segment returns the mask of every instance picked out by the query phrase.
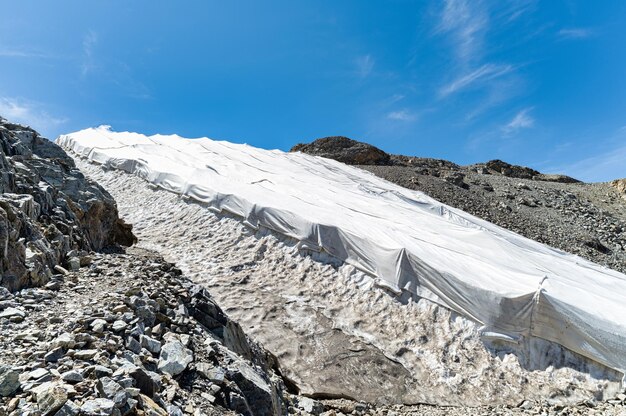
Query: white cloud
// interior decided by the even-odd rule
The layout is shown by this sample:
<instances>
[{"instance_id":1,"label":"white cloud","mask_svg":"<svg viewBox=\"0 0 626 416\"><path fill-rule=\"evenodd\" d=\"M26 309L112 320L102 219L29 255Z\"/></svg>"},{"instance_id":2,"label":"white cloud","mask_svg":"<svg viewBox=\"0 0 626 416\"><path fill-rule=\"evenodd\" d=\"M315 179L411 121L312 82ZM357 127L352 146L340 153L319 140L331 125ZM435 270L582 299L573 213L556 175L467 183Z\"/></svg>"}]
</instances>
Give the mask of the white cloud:
<instances>
[{"instance_id":1,"label":"white cloud","mask_svg":"<svg viewBox=\"0 0 626 416\"><path fill-rule=\"evenodd\" d=\"M375 62L371 55L367 55L356 58L357 73L360 78L364 79L370 75L374 67Z\"/></svg>"},{"instance_id":2,"label":"white cloud","mask_svg":"<svg viewBox=\"0 0 626 416\"><path fill-rule=\"evenodd\" d=\"M4 48L0 48L0 56L3 57L26 58L48 58L49 56L39 52L18 49Z\"/></svg>"},{"instance_id":3,"label":"white cloud","mask_svg":"<svg viewBox=\"0 0 626 416\"><path fill-rule=\"evenodd\" d=\"M40 105L20 98L0 97L0 115L10 121L22 124L29 125L44 135L48 134L58 126L67 122L67 118L60 118L52 116L42 109Z\"/></svg>"},{"instance_id":4,"label":"white cloud","mask_svg":"<svg viewBox=\"0 0 626 416\"><path fill-rule=\"evenodd\" d=\"M506 134L513 134L522 129L529 128L533 127L535 123L535 119L529 114L533 107L521 110L517 113L510 122L505 125L502 129Z\"/></svg>"},{"instance_id":5,"label":"white cloud","mask_svg":"<svg viewBox=\"0 0 626 416\"><path fill-rule=\"evenodd\" d=\"M445 32L450 34L457 59L462 63L478 58L482 55L482 51L485 33L488 28L489 20L487 10L481 1L455 0L446 0L437 30L439 32Z\"/></svg>"},{"instance_id":6,"label":"white cloud","mask_svg":"<svg viewBox=\"0 0 626 416\"><path fill-rule=\"evenodd\" d=\"M444 97L467 88L476 83L483 83L487 81L492 80L510 72L513 70L513 66L509 65L500 65L488 63L483 65L477 69L456 79L447 85L440 89L439 93L440 97Z\"/></svg>"},{"instance_id":7,"label":"white cloud","mask_svg":"<svg viewBox=\"0 0 626 416\"><path fill-rule=\"evenodd\" d=\"M83 48L83 60L81 65L81 69L83 76L87 74L96 68L94 56L94 48L98 41L97 33L93 31L89 31L83 38L82 46Z\"/></svg>"},{"instance_id":8,"label":"white cloud","mask_svg":"<svg viewBox=\"0 0 626 416\"><path fill-rule=\"evenodd\" d=\"M402 110L390 112L387 116L388 119L408 122L416 120L417 116L418 115L406 109L402 109Z\"/></svg>"},{"instance_id":9,"label":"white cloud","mask_svg":"<svg viewBox=\"0 0 626 416\"><path fill-rule=\"evenodd\" d=\"M593 31L589 28L568 28L559 30L558 35L561 39L582 39L587 38L593 35Z\"/></svg>"}]
</instances>

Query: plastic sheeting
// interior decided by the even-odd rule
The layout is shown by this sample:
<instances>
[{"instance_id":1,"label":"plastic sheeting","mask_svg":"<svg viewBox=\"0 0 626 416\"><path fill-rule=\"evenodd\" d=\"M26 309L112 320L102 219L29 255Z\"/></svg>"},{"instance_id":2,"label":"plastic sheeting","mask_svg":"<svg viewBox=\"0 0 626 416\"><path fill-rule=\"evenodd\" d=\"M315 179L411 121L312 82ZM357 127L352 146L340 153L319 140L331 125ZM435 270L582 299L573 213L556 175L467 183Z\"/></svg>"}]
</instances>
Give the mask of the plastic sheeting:
<instances>
[{"instance_id":1,"label":"plastic sheeting","mask_svg":"<svg viewBox=\"0 0 626 416\"><path fill-rule=\"evenodd\" d=\"M56 141L66 149L91 161L134 174L162 188L206 204L212 209L238 215L252 228L263 226L299 240L302 246L314 250L323 250L373 276L378 284L396 293L427 298L483 324L486 336L521 343L533 336L549 340L623 373L626 366L626 275L530 240L459 210L442 204L420 192L412 191L378 178L369 173L335 161L303 154L264 150L228 142L157 135L148 137L134 133L117 133L104 126L61 136Z\"/></svg>"}]
</instances>

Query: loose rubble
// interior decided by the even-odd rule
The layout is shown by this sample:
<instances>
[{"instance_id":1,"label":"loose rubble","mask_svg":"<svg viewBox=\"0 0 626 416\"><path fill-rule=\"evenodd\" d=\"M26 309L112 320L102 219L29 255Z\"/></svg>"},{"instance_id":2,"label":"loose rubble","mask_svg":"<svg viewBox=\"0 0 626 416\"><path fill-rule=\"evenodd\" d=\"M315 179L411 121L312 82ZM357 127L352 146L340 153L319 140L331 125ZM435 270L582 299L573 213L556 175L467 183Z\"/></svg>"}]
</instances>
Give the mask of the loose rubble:
<instances>
[{"instance_id":1,"label":"loose rubble","mask_svg":"<svg viewBox=\"0 0 626 416\"><path fill-rule=\"evenodd\" d=\"M14 322L8 317L0 318L0 414L83 415L176 414L213 415L229 413L264 415L286 414L291 399L282 380L273 369L274 359L257 345L250 342L240 328L223 313L206 290L184 278L180 271L154 254L132 248L127 254L93 254L90 265L64 275L57 274L52 277L59 285L58 289L29 288L13 293L3 291L0 304L24 311L22 321Z\"/></svg>"}]
</instances>

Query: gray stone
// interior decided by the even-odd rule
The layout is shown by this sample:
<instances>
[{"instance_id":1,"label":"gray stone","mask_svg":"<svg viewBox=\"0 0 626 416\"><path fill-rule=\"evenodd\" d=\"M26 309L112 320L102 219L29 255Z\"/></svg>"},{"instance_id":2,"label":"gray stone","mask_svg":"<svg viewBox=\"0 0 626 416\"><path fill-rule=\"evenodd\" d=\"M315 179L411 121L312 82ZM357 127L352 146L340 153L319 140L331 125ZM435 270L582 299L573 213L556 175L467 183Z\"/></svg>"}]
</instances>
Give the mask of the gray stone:
<instances>
[{"instance_id":1,"label":"gray stone","mask_svg":"<svg viewBox=\"0 0 626 416\"><path fill-rule=\"evenodd\" d=\"M104 377L99 379L96 385L97 390L99 394L103 397L111 400L115 403L115 407L120 408L124 406L130 395L123 387L112 379L108 377Z\"/></svg>"},{"instance_id":2,"label":"gray stone","mask_svg":"<svg viewBox=\"0 0 626 416\"><path fill-rule=\"evenodd\" d=\"M58 291L61 287L61 282L59 281L51 281L45 285L45 289L53 291Z\"/></svg>"},{"instance_id":3,"label":"gray stone","mask_svg":"<svg viewBox=\"0 0 626 416\"><path fill-rule=\"evenodd\" d=\"M37 368L29 373L27 377L28 379L32 379L37 380L49 374L48 370L44 368Z\"/></svg>"},{"instance_id":4,"label":"gray stone","mask_svg":"<svg viewBox=\"0 0 626 416\"><path fill-rule=\"evenodd\" d=\"M158 364L158 369L173 376L177 375L184 371L188 365L193 361L193 356L191 350L187 349L180 341L169 341L162 347Z\"/></svg>"},{"instance_id":5,"label":"gray stone","mask_svg":"<svg viewBox=\"0 0 626 416\"><path fill-rule=\"evenodd\" d=\"M68 260L68 264L70 268L70 270L74 271L78 271L80 268L80 259L77 257L72 257Z\"/></svg>"},{"instance_id":6,"label":"gray stone","mask_svg":"<svg viewBox=\"0 0 626 416\"><path fill-rule=\"evenodd\" d=\"M45 416L53 415L67 402L68 398L67 390L60 384L55 382L47 382L33 389L39 409L42 413Z\"/></svg>"},{"instance_id":7,"label":"gray stone","mask_svg":"<svg viewBox=\"0 0 626 416\"><path fill-rule=\"evenodd\" d=\"M135 338L131 336L130 338L129 336L125 347L136 354L139 354L141 351L141 345Z\"/></svg>"},{"instance_id":8,"label":"gray stone","mask_svg":"<svg viewBox=\"0 0 626 416\"><path fill-rule=\"evenodd\" d=\"M168 405L167 407L167 411L170 416L184 416L184 414L180 408L174 405Z\"/></svg>"},{"instance_id":9,"label":"gray stone","mask_svg":"<svg viewBox=\"0 0 626 416\"><path fill-rule=\"evenodd\" d=\"M56 362L64 356L64 352L63 348L59 347L57 347L48 352L44 357L44 361L49 362Z\"/></svg>"},{"instance_id":10,"label":"gray stone","mask_svg":"<svg viewBox=\"0 0 626 416\"><path fill-rule=\"evenodd\" d=\"M149 372L144 369L140 367L137 367L130 372L129 371L129 376L135 380L135 384L137 388L139 388L141 393L147 396L152 397L160 389L160 385L157 374L153 376L153 373Z\"/></svg>"},{"instance_id":11,"label":"gray stone","mask_svg":"<svg viewBox=\"0 0 626 416\"><path fill-rule=\"evenodd\" d=\"M95 333L103 333L107 323L105 320L101 319L95 319L90 325L90 326Z\"/></svg>"},{"instance_id":12,"label":"gray stone","mask_svg":"<svg viewBox=\"0 0 626 416\"><path fill-rule=\"evenodd\" d=\"M6 318L19 317L24 318L26 317L26 313L22 310L16 308L10 307L9 307L0 312L0 318Z\"/></svg>"},{"instance_id":13,"label":"gray stone","mask_svg":"<svg viewBox=\"0 0 626 416\"><path fill-rule=\"evenodd\" d=\"M98 350L94 349L88 349L84 350L79 350L74 353L74 358L80 360L90 360L94 358L98 353Z\"/></svg>"},{"instance_id":14,"label":"gray stone","mask_svg":"<svg viewBox=\"0 0 626 416\"><path fill-rule=\"evenodd\" d=\"M128 324L122 320L116 320L112 325L112 327L113 331L118 332L125 330L127 328Z\"/></svg>"},{"instance_id":15,"label":"gray stone","mask_svg":"<svg viewBox=\"0 0 626 416\"><path fill-rule=\"evenodd\" d=\"M80 407L80 411L87 416L107 416L112 415L115 408L115 403L111 400L104 398L98 398L96 399L88 400Z\"/></svg>"},{"instance_id":16,"label":"gray stone","mask_svg":"<svg viewBox=\"0 0 626 416\"><path fill-rule=\"evenodd\" d=\"M78 383L83 381L85 379L84 378L80 372L73 370L71 370L61 374L61 379L65 382L72 384Z\"/></svg>"},{"instance_id":17,"label":"gray stone","mask_svg":"<svg viewBox=\"0 0 626 416\"><path fill-rule=\"evenodd\" d=\"M57 412L54 416L75 416L79 414L80 410L79 406L78 406L73 402L68 400Z\"/></svg>"},{"instance_id":18,"label":"gray stone","mask_svg":"<svg viewBox=\"0 0 626 416\"><path fill-rule=\"evenodd\" d=\"M113 370L107 367L101 365L98 365L94 366L94 372L97 378L105 377L109 377L113 374Z\"/></svg>"},{"instance_id":19,"label":"gray stone","mask_svg":"<svg viewBox=\"0 0 626 416\"><path fill-rule=\"evenodd\" d=\"M197 363L196 366L196 371L203 377L209 380L214 383L220 384L224 382L225 372L223 368L213 366L212 364L204 363Z\"/></svg>"},{"instance_id":20,"label":"gray stone","mask_svg":"<svg viewBox=\"0 0 626 416\"><path fill-rule=\"evenodd\" d=\"M310 398L304 397L298 397L298 407L305 412L313 415L317 415L321 414L324 410L324 405L317 401Z\"/></svg>"},{"instance_id":21,"label":"gray stone","mask_svg":"<svg viewBox=\"0 0 626 416\"><path fill-rule=\"evenodd\" d=\"M76 347L76 343L74 335L66 332L67 333L63 333L56 338L52 343L54 346L61 347L66 349L70 349Z\"/></svg>"},{"instance_id":22,"label":"gray stone","mask_svg":"<svg viewBox=\"0 0 626 416\"><path fill-rule=\"evenodd\" d=\"M10 396L17 391L20 385L19 378L19 373L7 366L0 365L0 397L6 397Z\"/></svg>"},{"instance_id":23,"label":"gray stone","mask_svg":"<svg viewBox=\"0 0 626 416\"><path fill-rule=\"evenodd\" d=\"M158 354L160 352L161 348L161 343L153 338L150 337L145 335L141 335L140 340L141 346L145 348L152 353Z\"/></svg>"}]
</instances>

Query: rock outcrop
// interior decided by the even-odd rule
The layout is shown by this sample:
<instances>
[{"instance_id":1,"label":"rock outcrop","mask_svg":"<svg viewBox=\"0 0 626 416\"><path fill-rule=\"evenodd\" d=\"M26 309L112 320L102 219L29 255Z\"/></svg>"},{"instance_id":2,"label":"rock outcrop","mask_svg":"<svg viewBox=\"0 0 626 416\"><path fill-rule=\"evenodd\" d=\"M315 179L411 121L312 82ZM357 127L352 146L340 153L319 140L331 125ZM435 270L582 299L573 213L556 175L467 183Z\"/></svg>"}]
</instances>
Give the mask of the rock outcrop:
<instances>
[{"instance_id":1,"label":"rock outcrop","mask_svg":"<svg viewBox=\"0 0 626 416\"><path fill-rule=\"evenodd\" d=\"M360 142L341 136L332 136L318 139L309 144L296 144L290 151L295 152L299 151L304 153L311 154L336 160L351 165L391 165L390 156L383 151L373 146L366 143Z\"/></svg>"},{"instance_id":2,"label":"rock outcrop","mask_svg":"<svg viewBox=\"0 0 626 416\"><path fill-rule=\"evenodd\" d=\"M291 152L300 152L336 160L349 165L378 166L396 166L413 168L417 173L439 177L450 177L469 172L498 175L514 178L551 182L568 183L579 183L580 181L565 175L557 174L544 174L531 168L510 164L500 160L492 160L485 163L481 163L465 166L461 166L449 161L438 159L389 154L378 148L369 144L350 139L342 136L333 136L319 139L307 144L303 143L297 144L290 149ZM457 186L466 187L459 182L455 180Z\"/></svg>"},{"instance_id":3,"label":"rock outcrop","mask_svg":"<svg viewBox=\"0 0 626 416\"><path fill-rule=\"evenodd\" d=\"M12 291L29 286L39 286L47 283L54 272L55 266L63 265L70 267L77 262L87 262L86 252L118 244L130 246L135 240L130 227L119 218L115 202L107 192L95 183L87 179L76 169L73 161L59 146L44 138L31 128L10 123L0 117L0 284Z\"/></svg>"},{"instance_id":4,"label":"rock outcrop","mask_svg":"<svg viewBox=\"0 0 626 416\"><path fill-rule=\"evenodd\" d=\"M612 181L611 184L614 187L624 200L626 200L626 178L624 179L620 179Z\"/></svg>"}]
</instances>

